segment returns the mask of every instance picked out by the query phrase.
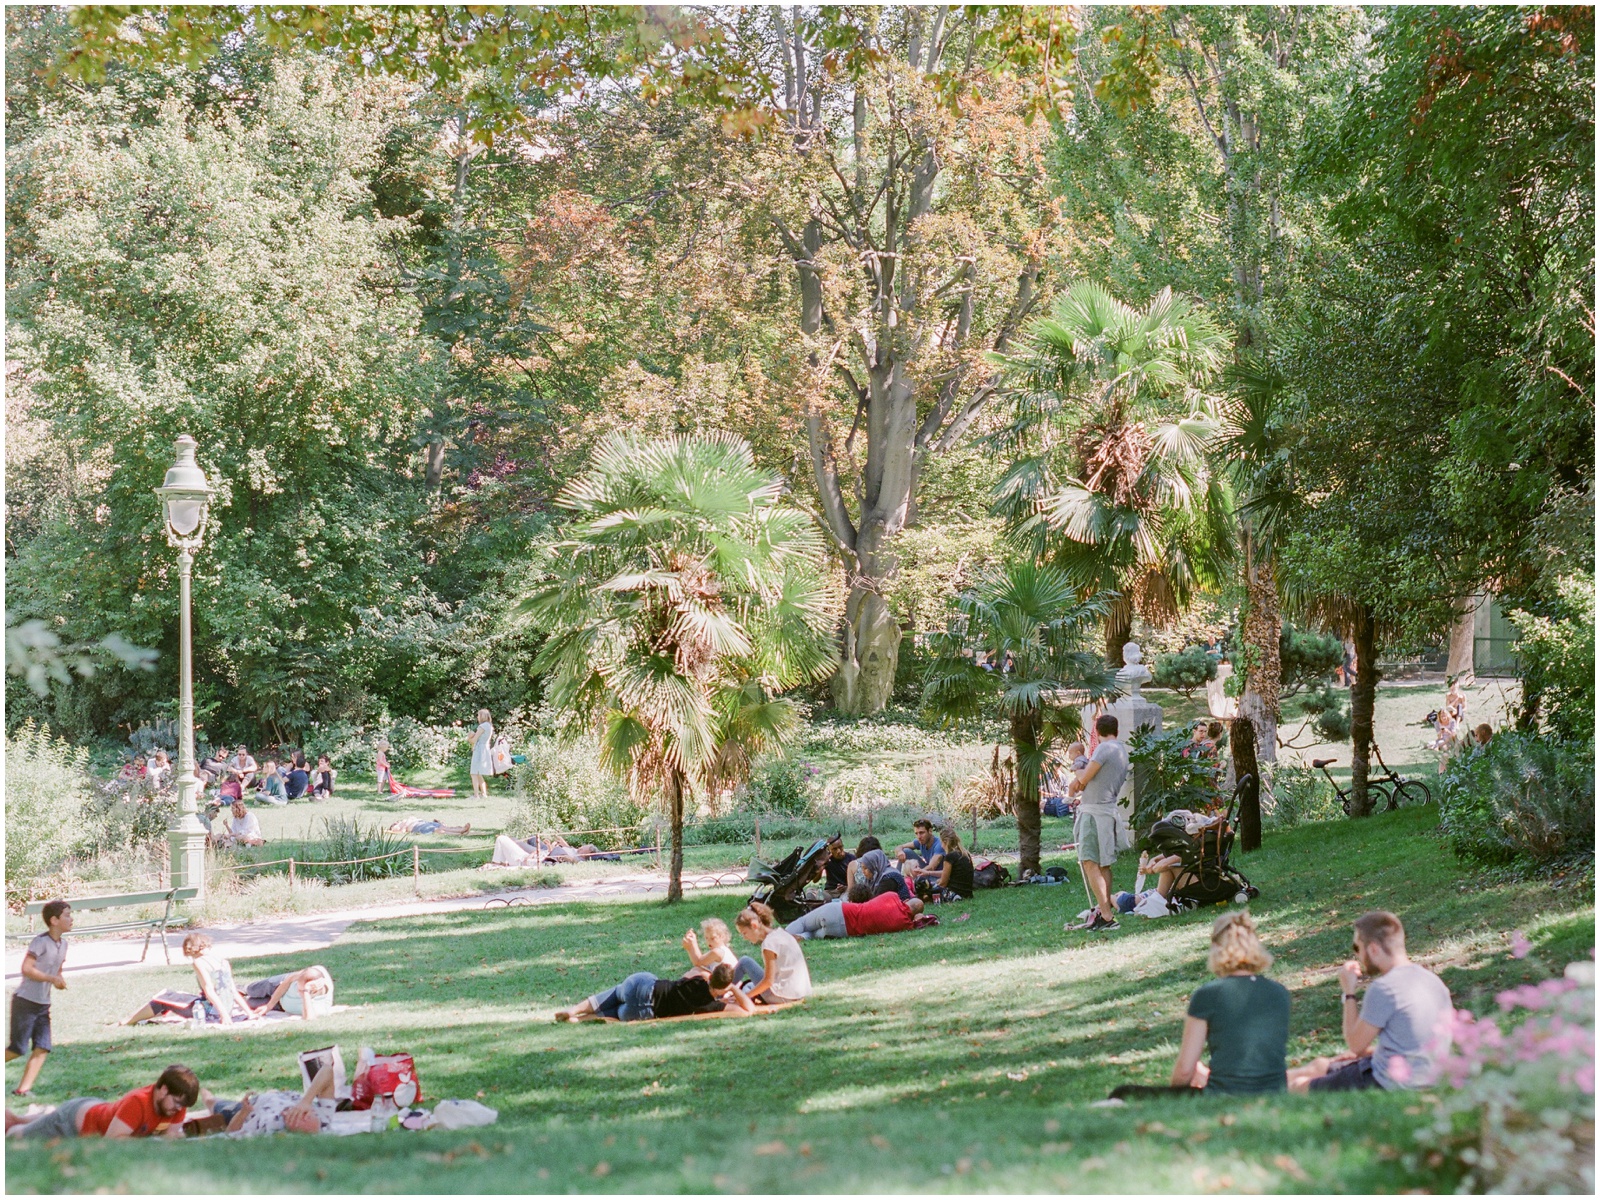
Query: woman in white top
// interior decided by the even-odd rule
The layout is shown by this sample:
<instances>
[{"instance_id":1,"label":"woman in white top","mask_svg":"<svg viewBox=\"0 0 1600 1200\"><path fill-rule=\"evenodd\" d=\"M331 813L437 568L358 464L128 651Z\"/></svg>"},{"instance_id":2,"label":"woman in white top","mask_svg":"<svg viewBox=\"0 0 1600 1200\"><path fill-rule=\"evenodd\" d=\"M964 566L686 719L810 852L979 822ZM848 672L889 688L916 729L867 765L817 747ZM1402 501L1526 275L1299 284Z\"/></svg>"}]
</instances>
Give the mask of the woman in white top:
<instances>
[{"instance_id":1,"label":"woman in white top","mask_svg":"<svg viewBox=\"0 0 1600 1200\"><path fill-rule=\"evenodd\" d=\"M164 989L123 1024L134 1025L161 1015L172 1014L190 1018L202 1000L209 1011L201 1010L208 1019L213 1012L224 1026L255 1019L256 1013L250 1008L246 996L236 987L230 961L213 950L212 938L202 933L189 933L184 940L181 952L190 959L202 993L200 997Z\"/></svg>"},{"instance_id":2,"label":"woman in white top","mask_svg":"<svg viewBox=\"0 0 1600 1200\"><path fill-rule=\"evenodd\" d=\"M494 775L492 752L494 733L489 710L481 709L478 713L479 725L473 738L470 774L474 796L483 800L488 800L486 777Z\"/></svg>"},{"instance_id":3,"label":"woman in white top","mask_svg":"<svg viewBox=\"0 0 1600 1200\"><path fill-rule=\"evenodd\" d=\"M790 1003L805 999L812 991L809 973L799 941L782 927L774 928L774 912L767 904L752 901L736 920L737 929L748 942L761 945L763 962L759 963L749 955L739 958L740 975L757 981L746 993L751 999L770 1004Z\"/></svg>"}]
</instances>

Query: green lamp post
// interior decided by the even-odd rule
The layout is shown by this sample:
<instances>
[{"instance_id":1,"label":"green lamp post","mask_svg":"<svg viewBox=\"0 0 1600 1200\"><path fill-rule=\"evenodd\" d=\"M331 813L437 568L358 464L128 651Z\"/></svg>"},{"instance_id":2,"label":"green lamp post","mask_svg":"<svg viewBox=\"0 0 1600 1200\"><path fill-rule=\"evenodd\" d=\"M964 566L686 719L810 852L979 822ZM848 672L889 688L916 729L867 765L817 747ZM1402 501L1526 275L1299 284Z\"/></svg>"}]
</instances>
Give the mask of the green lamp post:
<instances>
[{"instance_id":1,"label":"green lamp post","mask_svg":"<svg viewBox=\"0 0 1600 1200\"><path fill-rule=\"evenodd\" d=\"M198 818L196 798L199 790L194 743L192 668L191 572L193 557L203 538L212 491L201 468L195 462L197 442L186 434L176 440L176 462L166 473L164 485L154 490L161 500L169 545L178 551L180 587L180 694L177 790L180 812L167 833L171 851L171 886L196 889L199 896L204 896L206 829Z\"/></svg>"}]
</instances>

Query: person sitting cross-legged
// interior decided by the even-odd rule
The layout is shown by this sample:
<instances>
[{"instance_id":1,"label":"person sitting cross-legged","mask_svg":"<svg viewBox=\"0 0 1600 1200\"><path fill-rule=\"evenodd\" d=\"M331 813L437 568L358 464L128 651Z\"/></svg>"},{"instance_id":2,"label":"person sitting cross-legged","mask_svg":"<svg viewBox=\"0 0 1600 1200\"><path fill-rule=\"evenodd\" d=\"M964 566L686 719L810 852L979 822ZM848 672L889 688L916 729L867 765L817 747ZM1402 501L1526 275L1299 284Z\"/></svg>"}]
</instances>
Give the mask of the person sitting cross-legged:
<instances>
[{"instance_id":1,"label":"person sitting cross-legged","mask_svg":"<svg viewBox=\"0 0 1600 1200\"><path fill-rule=\"evenodd\" d=\"M1408 958L1403 924L1392 913L1377 911L1365 914L1355 922L1353 944L1355 958L1341 965L1338 975L1342 996L1342 1031L1348 1052L1331 1058L1319 1058L1288 1073L1291 1091L1342 1091L1374 1088L1401 1089L1431 1086L1438 1077L1441 1058L1448 1052L1453 1036L1454 1005L1449 989L1437 975ZM1364 999L1355 992L1363 976L1370 979Z\"/></svg>"},{"instance_id":2,"label":"person sitting cross-legged","mask_svg":"<svg viewBox=\"0 0 1600 1200\"><path fill-rule=\"evenodd\" d=\"M223 832L213 835L214 844L221 848L235 845L255 847L263 846L265 841L258 818L254 813L248 811L243 797L234 797L231 802L230 815L223 823Z\"/></svg>"},{"instance_id":3,"label":"person sitting cross-legged","mask_svg":"<svg viewBox=\"0 0 1600 1200\"><path fill-rule=\"evenodd\" d=\"M898 870L892 867L884 851L877 849L868 851L852 864L856 879L870 884L874 895L892 892L908 903L912 897L912 891L904 875Z\"/></svg>"},{"instance_id":4,"label":"person sitting cross-legged","mask_svg":"<svg viewBox=\"0 0 1600 1200\"><path fill-rule=\"evenodd\" d=\"M920 818L913 823L914 840L898 848L895 859L908 879L914 881L924 876L937 876L945 853L945 846L935 833L932 821L926 818Z\"/></svg>"},{"instance_id":5,"label":"person sitting cross-legged","mask_svg":"<svg viewBox=\"0 0 1600 1200\"><path fill-rule=\"evenodd\" d=\"M805 999L811 995L812 987L808 968L798 940L784 928L774 928L774 912L767 904L752 900L736 919L736 928L746 940L761 947L762 958L759 962L749 956L741 956L735 977L755 981L747 993L750 999L772 1004L785 1004Z\"/></svg>"},{"instance_id":6,"label":"person sitting cross-legged","mask_svg":"<svg viewBox=\"0 0 1600 1200\"><path fill-rule=\"evenodd\" d=\"M924 873L916 879L916 889L937 903L971 898L975 890L974 867L971 855L963 848L959 834L953 826L946 826L941 832L940 840L945 849L939 869L936 873Z\"/></svg>"},{"instance_id":7,"label":"person sitting cross-legged","mask_svg":"<svg viewBox=\"0 0 1600 1200\"><path fill-rule=\"evenodd\" d=\"M1245 911L1232 911L1213 921L1209 965L1217 978L1198 987L1189 999L1180 1048L1168 1088L1124 1084L1110 1094L1115 1099L1171 1094L1196 1094L1201 1088L1210 1093L1245 1094L1284 1092L1287 1086L1286 1057L1291 995L1283 985L1265 976L1274 958L1260 942L1253 919ZM1199 1060L1209 1050L1209 1066Z\"/></svg>"},{"instance_id":8,"label":"person sitting cross-legged","mask_svg":"<svg viewBox=\"0 0 1600 1200\"><path fill-rule=\"evenodd\" d=\"M182 1065L172 1065L162 1072L154 1084L131 1091L115 1102L92 1097L75 1098L64 1101L51 1112L28 1118L5 1112L6 1136L35 1140L87 1137L123 1138L160 1136L172 1138L182 1137L187 1109L199 1100L199 1083L193 1072Z\"/></svg>"}]
</instances>

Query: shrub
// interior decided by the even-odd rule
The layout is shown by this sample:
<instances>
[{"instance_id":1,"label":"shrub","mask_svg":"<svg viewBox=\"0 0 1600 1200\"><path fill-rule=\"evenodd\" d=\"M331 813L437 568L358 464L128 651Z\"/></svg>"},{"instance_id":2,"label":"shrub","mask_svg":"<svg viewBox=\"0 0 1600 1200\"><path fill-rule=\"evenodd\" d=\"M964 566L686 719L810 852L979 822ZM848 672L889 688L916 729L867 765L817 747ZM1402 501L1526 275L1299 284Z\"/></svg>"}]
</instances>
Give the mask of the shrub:
<instances>
[{"instance_id":1,"label":"shrub","mask_svg":"<svg viewBox=\"0 0 1600 1200\"><path fill-rule=\"evenodd\" d=\"M130 853L136 856L165 846L167 832L179 816L176 795L169 792L150 799L143 799L116 789L95 789L81 810L82 836L78 849L86 858Z\"/></svg>"},{"instance_id":2,"label":"shrub","mask_svg":"<svg viewBox=\"0 0 1600 1200\"><path fill-rule=\"evenodd\" d=\"M568 742L550 736L537 736L526 742L525 762L512 768L516 798L505 832L514 837L526 837L531 834L620 828L632 831L649 815L647 807L632 797L622 781L599 764L599 745L593 737ZM610 850L633 842L629 833L584 833L581 839Z\"/></svg>"},{"instance_id":3,"label":"shrub","mask_svg":"<svg viewBox=\"0 0 1600 1200\"><path fill-rule=\"evenodd\" d=\"M309 879L320 879L333 886L410 874L414 868L411 855L397 852L409 850L411 844L400 836L389 833L375 821L369 826L364 826L359 818L324 817L322 838L305 842L302 850L308 861L303 865L297 865L297 872ZM421 869L426 872L428 865L425 857L421 862Z\"/></svg>"},{"instance_id":4,"label":"shrub","mask_svg":"<svg viewBox=\"0 0 1600 1200\"><path fill-rule=\"evenodd\" d=\"M1325 683L1305 696L1301 702L1302 712L1311 719L1312 726L1323 740L1336 743L1346 741L1351 736L1352 718L1350 713L1348 692Z\"/></svg>"},{"instance_id":5,"label":"shrub","mask_svg":"<svg viewBox=\"0 0 1600 1200\"><path fill-rule=\"evenodd\" d=\"M818 769L810 763L784 757L767 761L754 771L746 787L745 806L752 811L801 815L808 811L814 796Z\"/></svg>"},{"instance_id":6,"label":"shrub","mask_svg":"<svg viewBox=\"0 0 1600 1200\"><path fill-rule=\"evenodd\" d=\"M1202 811L1219 800L1220 764L1210 756L1186 751L1193 747L1189 736L1182 728L1165 733L1147 729L1136 731L1128 740L1129 756L1140 781L1131 827L1141 836L1167 812L1176 809Z\"/></svg>"},{"instance_id":7,"label":"shrub","mask_svg":"<svg viewBox=\"0 0 1600 1200\"><path fill-rule=\"evenodd\" d=\"M1290 696L1304 688L1325 681L1343 661L1343 643L1337 635L1298 629L1286 623L1281 628L1279 642L1280 670L1280 696Z\"/></svg>"},{"instance_id":8,"label":"shrub","mask_svg":"<svg viewBox=\"0 0 1600 1200\"><path fill-rule=\"evenodd\" d=\"M1343 816L1341 804L1332 787L1320 773L1306 766L1279 762L1259 764L1265 781L1261 796L1264 825L1273 828L1288 828L1302 823L1330 820Z\"/></svg>"},{"instance_id":9,"label":"shrub","mask_svg":"<svg viewBox=\"0 0 1600 1200\"><path fill-rule=\"evenodd\" d=\"M1592 847L1595 833L1593 743L1566 743L1513 730L1496 733L1488 745L1452 759L1440 785L1440 822L1458 856L1483 863L1504 863L1520 857L1539 863Z\"/></svg>"},{"instance_id":10,"label":"shrub","mask_svg":"<svg viewBox=\"0 0 1600 1200\"><path fill-rule=\"evenodd\" d=\"M1557 597L1541 614L1518 610L1511 615L1518 630L1517 650L1522 660L1525 712L1530 723L1538 723L1553 736L1571 742L1592 739L1595 727L1595 595L1593 578L1569 577L1559 583Z\"/></svg>"},{"instance_id":11,"label":"shrub","mask_svg":"<svg viewBox=\"0 0 1600 1200\"><path fill-rule=\"evenodd\" d=\"M1180 652L1159 655L1156 659L1152 671L1153 683L1157 686L1174 689L1189 697L1207 682L1216 678L1218 671L1218 659L1207 653L1203 646L1191 645Z\"/></svg>"},{"instance_id":12,"label":"shrub","mask_svg":"<svg viewBox=\"0 0 1600 1200\"><path fill-rule=\"evenodd\" d=\"M92 785L87 772L87 752L50 735L49 730L27 720L5 739L5 869L8 902L25 898L37 880L52 873L74 849L82 833L81 814L92 798Z\"/></svg>"},{"instance_id":13,"label":"shrub","mask_svg":"<svg viewBox=\"0 0 1600 1200\"><path fill-rule=\"evenodd\" d=\"M1414 1134L1421 1148L1412 1157L1412 1165L1442 1168L1447 1160L1461 1175L1459 1192L1515 1194L1594 1194L1594 962L1570 963L1562 977L1501 992L1495 999L1504 1014L1519 1012L1526 1018L1508 1031L1492 1016L1479 1020L1467 1011L1456 1012L1452 1052L1443 1060L1444 1076L1457 1091L1445 1095L1432 1121Z\"/></svg>"}]
</instances>

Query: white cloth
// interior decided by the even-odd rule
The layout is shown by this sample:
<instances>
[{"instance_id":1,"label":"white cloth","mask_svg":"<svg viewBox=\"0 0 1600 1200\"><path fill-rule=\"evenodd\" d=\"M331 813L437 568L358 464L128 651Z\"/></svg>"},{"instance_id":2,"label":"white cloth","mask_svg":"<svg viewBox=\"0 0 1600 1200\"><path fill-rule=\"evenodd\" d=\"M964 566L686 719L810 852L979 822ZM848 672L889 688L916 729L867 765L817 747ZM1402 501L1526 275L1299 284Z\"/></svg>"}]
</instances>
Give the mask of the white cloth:
<instances>
[{"instance_id":1,"label":"white cloth","mask_svg":"<svg viewBox=\"0 0 1600 1200\"><path fill-rule=\"evenodd\" d=\"M809 972L799 941L785 929L775 928L762 942L762 951L772 951L777 957L773 965L774 977L769 991L774 1000L795 1001L811 996L812 988Z\"/></svg>"},{"instance_id":2,"label":"white cloth","mask_svg":"<svg viewBox=\"0 0 1600 1200\"><path fill-rule=\"evenodd\" d=\"M520 843L503 834L496 837L494 852L490 862L495 864L514 867L520 867L528 865L536 865L536 856Z\"/></svg>"},{"instance_id":3,"label":"white cloth","mask_svg":"<svg viewBox=\"0 0 1600 1200\"><path fill-rule=\"evenodd\" d=\"M1133 910L1135 914L1149 918L1160 918L1170 915L1170 910L1164 898L1159 891L1151 890L1139 899Z\"/></svg>"}]
</instances>

